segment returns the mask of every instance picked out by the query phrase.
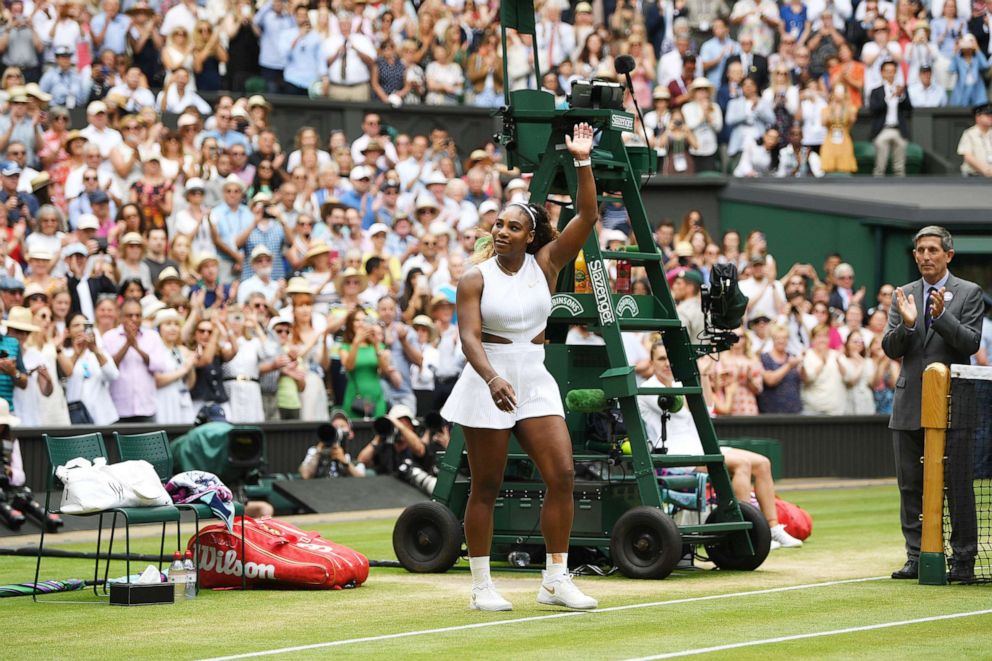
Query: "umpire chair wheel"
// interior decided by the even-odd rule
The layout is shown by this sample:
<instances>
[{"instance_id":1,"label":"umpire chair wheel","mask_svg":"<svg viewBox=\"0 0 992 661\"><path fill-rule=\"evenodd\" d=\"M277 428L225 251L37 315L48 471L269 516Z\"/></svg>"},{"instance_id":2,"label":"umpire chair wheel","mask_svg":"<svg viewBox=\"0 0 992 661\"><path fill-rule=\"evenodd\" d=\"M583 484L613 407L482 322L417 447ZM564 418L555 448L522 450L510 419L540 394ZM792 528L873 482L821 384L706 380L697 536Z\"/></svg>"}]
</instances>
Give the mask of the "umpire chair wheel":
<instances>
[{"instance_id":1,"label":"umpire chair wheel","mask_svg":"<svg viewBox=\"0 0 992 661\"><path fill-rule=\"evenodd\" d=\"M706 544L705 548L709 559L721 569L732 570L753 571L763 564L770 551L771 537L769 525L760 510L747 503L738 503L744 520L752 523L752 528L747 531L754 551L754 555L740 555L735 552L730 539L714 544ZM706 518L706 524L725 522L720 510L715 510Z\"/></svg>"},{"instance_id":2,"label":"umpire chair wheel","mask_svg":"<svg viewBox=\"0 0 992 661\"><path fill-rule=\"evenodd\" d=\"M610 550L612 562L625 577L636 579L663 579L673 571L682 556L682 538L678 527L670 517L657 508L646 506L639 506L625 512L616 522L611 535Z\"/></svg>"},{"instance_id":3,"label":"umpire chair wheel","mask_svg":"<svg viewBox=\"0 0 992 661\"><path fill-rule=\"evenodd\" d=\"M393 547L397 558L404 568L413 573L443 573L452 567L460 556L463 534L460 522L447 506L433 501L427 501L414 504L406 508L396 522L393 533Z\"/></svg>"}]
</instances>

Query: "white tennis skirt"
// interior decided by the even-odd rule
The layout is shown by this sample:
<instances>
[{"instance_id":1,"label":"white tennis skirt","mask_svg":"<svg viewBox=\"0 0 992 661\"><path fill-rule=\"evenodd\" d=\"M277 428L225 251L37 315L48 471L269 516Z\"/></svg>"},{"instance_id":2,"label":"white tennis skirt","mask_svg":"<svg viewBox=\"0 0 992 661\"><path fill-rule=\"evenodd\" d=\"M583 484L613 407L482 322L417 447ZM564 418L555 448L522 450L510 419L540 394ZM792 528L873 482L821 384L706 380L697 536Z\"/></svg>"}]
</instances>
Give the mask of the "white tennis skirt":
<instances>
[{"instance_id":1,"label":"white tennis skirt","mask_svg":"<svg viewBox=\"0 0 992 661\"><path fill-rule=\"evenodd\" d=\"M551 415L565 417L558 385L544 365L544 344L518 343L508 344L483 342L483 346L491 364L498 375L510 383L516 395L517 407L511 412L502 411L496 405L485 382L470 364L466 365L440 413L447 421L470 427L493 429L512 429L518 420Z\"/></svg>"}]
</instances>

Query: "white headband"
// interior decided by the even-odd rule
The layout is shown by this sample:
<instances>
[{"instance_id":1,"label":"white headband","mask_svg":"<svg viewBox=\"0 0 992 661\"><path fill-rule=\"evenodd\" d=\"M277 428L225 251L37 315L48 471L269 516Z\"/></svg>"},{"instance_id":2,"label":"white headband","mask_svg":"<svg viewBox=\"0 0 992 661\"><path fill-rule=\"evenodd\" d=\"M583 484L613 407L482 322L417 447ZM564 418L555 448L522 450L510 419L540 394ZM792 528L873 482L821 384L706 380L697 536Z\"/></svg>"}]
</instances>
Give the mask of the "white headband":
<instances>
[{"instance_id":1,"label":"white headband","mask_svg":"<svg viewBox=\"0 0 992 661\"><path fill-rule=\"evenodd\" d=\"M536 228L537 220L536 215L529 205L524 203L518 202L512 202L506 206L516 206L524 210L528 215L532 221L532 225Z\"/></svg>"}]
</instances>

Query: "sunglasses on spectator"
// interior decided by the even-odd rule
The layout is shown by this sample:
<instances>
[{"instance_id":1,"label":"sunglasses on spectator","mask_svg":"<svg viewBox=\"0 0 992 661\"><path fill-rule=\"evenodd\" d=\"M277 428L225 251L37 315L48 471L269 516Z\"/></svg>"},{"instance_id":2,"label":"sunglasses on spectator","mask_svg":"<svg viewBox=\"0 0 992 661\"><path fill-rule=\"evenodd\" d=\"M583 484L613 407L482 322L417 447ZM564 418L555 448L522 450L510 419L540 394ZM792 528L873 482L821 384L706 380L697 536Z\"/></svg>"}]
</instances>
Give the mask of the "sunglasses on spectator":
<instances>
[{"instance_id":1,"label":"sunglasses on spectator","mask_svg":"<svg viewBox=\"0 0 992 661\"><path fill-rule=\"evenodd\" d=\"M29 303L33 302L42 301L47 301L48 297L43 294L34 294L26 299Z\"/></svg>"},{"instance_id":2,"label":"sunglasses on spectator","mask_svg":"<svg viewBox=\"0 0 992 661\"><path fill-rule=\"evenodd\" d=\"M433 241L422 241L420 245L428 247L433 247L437 246L437 242Z\"/></svg>"},{"instance_id":3,"label":"sunglasses on spectator","mask_svg":"<svg viewBox=\"0 0 992 661\"><path fill-rule=\"evenodd\" d=\"M213 328L211 327L200 327L196 329L197 334L198 333L208 333L212 332Z\"/></svg>"},{"instance_id":4,"label":"sunglasses on spectator","mask_svg":"<svg viewBox=\"0 0 992 661\"><path fill-rule=\"evenodd\" d=\"M289 334L290 330L289 328L283 327L278 327L273 331L277 334L281 335L285 334Z\"/></svg>"}]
</instances>

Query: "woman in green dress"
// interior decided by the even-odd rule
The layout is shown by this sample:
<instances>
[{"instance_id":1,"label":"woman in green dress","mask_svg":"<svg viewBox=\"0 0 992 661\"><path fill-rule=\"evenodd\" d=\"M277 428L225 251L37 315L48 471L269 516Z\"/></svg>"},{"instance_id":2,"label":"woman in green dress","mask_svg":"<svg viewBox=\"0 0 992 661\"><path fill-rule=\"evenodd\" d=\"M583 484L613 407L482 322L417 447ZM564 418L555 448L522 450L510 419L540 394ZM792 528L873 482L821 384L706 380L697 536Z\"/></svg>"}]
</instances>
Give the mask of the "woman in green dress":
<instances>
[{"instance_id":1,"label":"woman in green dress","mask_svg":"<svg viewBox=\"0 0 992 661\"><path fill-rule=\"evenodd\" d=\"M348 378L342 406L351 418L374 418L386 415L387 403L380 379L386 379L397 388L402 382L397 370L392 366L388 349L384 346L382 328L359 307L350 311L346 317L343 341L339 346L339 354Z\"/></svg>"}]
</instances>

